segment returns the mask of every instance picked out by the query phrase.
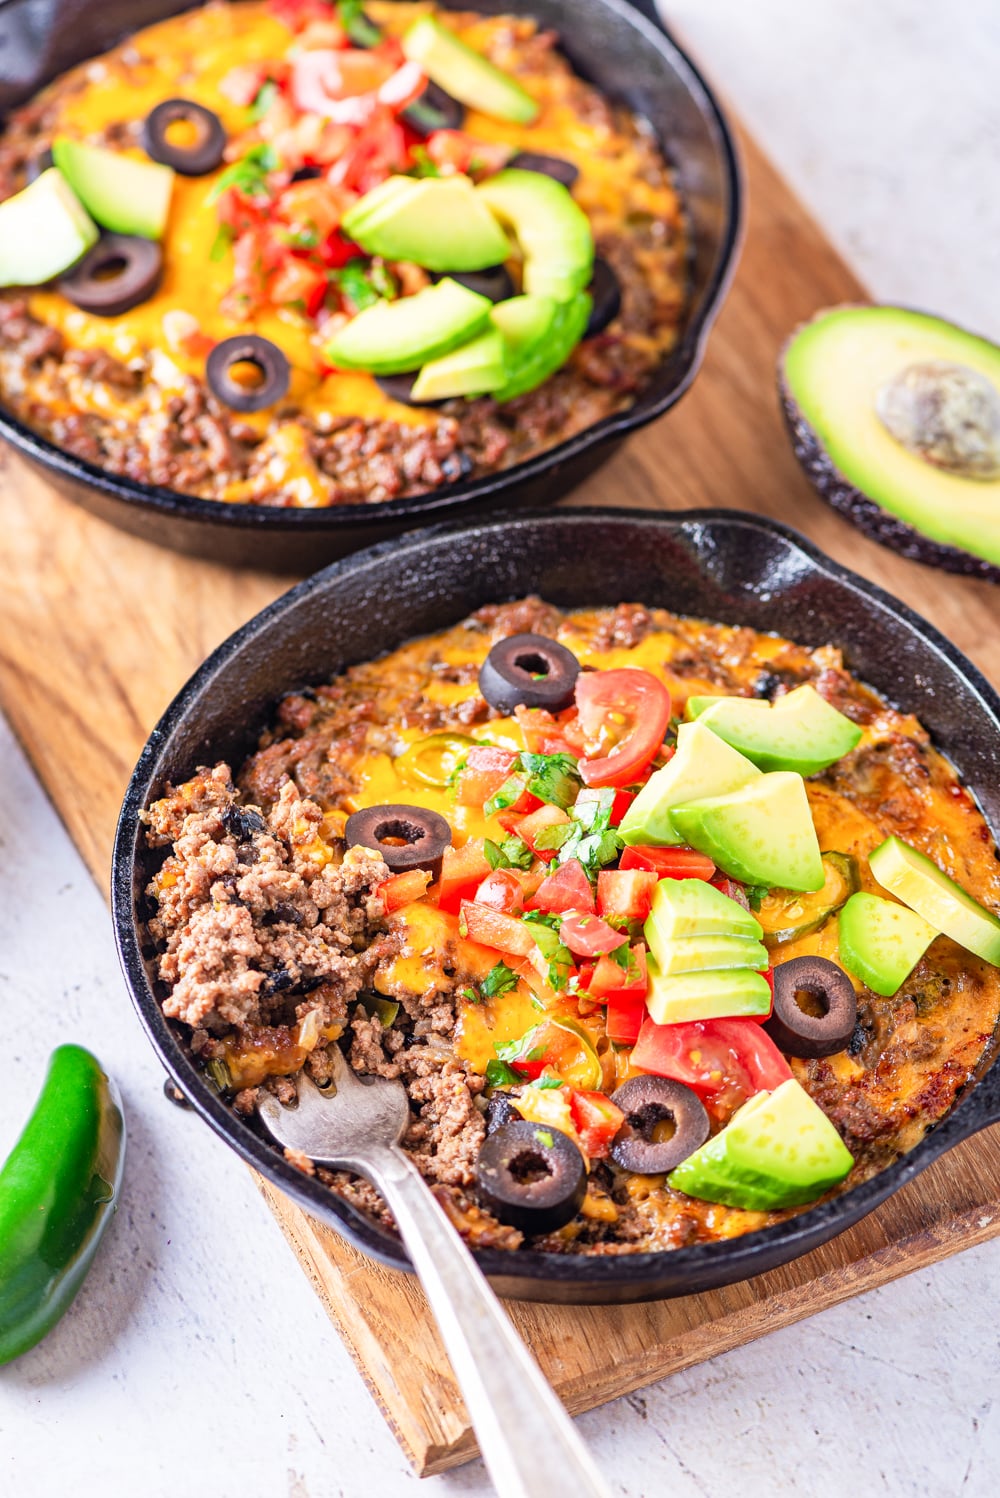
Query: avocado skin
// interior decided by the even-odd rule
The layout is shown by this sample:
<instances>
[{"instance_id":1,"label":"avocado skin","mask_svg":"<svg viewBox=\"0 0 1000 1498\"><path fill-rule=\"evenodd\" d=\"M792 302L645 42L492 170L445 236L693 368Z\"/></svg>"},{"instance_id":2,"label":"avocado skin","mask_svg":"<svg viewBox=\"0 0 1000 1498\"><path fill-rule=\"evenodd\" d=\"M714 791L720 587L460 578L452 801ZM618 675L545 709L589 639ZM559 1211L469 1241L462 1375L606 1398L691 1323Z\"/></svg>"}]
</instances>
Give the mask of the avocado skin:
<instances>
[{"instance_id":1,"label":"avocado skin","mask_svg":"<svg viewBox=\"0 0 1000 1498\"><path fill-rule=\"evenodd\" d=\"M963 550L931 539L881 508L848 481L833 463L814 430L799 408L785 376L785 357L793 341L809 322L804 322L796 327L781 349L778 365L778 386L783 414L795 456L819 496L872 540L893 550L910 560L958 574L1000 583L1000 567ZM815 321L827 315L833 308L823 308L810 321Z\"/></svg>"}]
</instances>

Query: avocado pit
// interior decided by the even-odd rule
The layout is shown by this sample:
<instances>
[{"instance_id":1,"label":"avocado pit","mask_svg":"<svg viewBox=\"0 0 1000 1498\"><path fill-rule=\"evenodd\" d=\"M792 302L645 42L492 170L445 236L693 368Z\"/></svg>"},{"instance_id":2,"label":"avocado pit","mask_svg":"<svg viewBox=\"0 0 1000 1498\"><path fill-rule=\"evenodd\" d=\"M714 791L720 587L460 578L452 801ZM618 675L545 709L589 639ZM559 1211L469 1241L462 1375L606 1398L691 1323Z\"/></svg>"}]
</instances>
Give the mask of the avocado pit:
<instances>
[{"instance_id":1,"label":"avocado pit","mask_svg":"<svg viewBox=\"0 0 1000 1498\"><path fill-rule=\"evenodd\" d=\"M911 453L935 467L969 479L990 480L1000 476L1000 391L985 375L963 364L938 359L911 363L880 388L875 400L876 413L889 434Z\"/></svg>"}]
</instances>

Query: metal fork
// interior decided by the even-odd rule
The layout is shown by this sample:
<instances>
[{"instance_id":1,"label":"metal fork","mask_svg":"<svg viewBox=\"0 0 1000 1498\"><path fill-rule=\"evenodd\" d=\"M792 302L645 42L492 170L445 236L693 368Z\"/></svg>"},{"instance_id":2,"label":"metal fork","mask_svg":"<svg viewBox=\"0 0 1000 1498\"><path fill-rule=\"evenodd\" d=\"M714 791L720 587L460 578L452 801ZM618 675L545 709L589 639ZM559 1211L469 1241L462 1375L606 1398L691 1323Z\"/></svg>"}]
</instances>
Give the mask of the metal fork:
<instances>
[{"instance_id":1,"label":"metal fork","mask_svg":"<svg viewBox=\"0 0 1000 1498\"><path fill-rule=\"evenodd\" d=\"M609 1498L609 1492L566 1412L458 1234L411 1159L398 1145L410 1121L409 1103L402 1083L380 1078L358 1079L337 1047L332 1047L335 1089L322 1090L301 1073L297 1081L298 1107L285 1108L269 1093L260 1094L257 1111L278 1144L303 1153L318 1164L347 1169L368 1179L380 1192L391 1211L435 1317L469 1413L490 1478L501 1498L550 1498L559 1493L573 1493L575 1498Z\"/></svg>"}]
</instances>

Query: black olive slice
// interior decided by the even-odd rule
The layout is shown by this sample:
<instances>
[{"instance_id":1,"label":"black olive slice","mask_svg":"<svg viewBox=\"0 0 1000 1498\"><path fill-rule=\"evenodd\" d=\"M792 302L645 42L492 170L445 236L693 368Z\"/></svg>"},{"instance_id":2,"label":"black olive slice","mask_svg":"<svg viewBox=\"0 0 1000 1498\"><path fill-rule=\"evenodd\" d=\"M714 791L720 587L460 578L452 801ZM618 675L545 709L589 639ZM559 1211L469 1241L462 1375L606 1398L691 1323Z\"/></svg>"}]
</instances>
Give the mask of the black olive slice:
<instances>
[{"instance_id":1,"label":"black olive slice","mask_svg":"<svg viewBox=\"0 0 1000 1498\"><path fill-rule=\"evenodd\" d=\"M237 412L254 412L276 404L289 391L290 367L285 354L272 341L255 334L233 336L221 342L210 352L206 364L206 377L211 390L221 402ZM236 366L252 366L257 378L243 382L235 374Z\"/></svg>"},{"instance_id":2,"label":"black olive slice","mask_svg":"<svg viewBox=\"0 0 1000 1498\"><path fill-rule=\"evenodd\" d=\"M316 180L324 175L323 170L317 166L311 165L304 165L292 172L291 181L293 183L310 180Z\"/></svg>"},{"instance_id":3,"label":"black olive slice","mask_svg":"<svg viewBox=\"0 0 1000 1498\"><path fill-rule=\"evenodd\" d=\"M348 846L361 845L379 852L394 874L419 869L429 870L435 880L439 876L444 852L451 842L451 829L445 818L430 810L406 804L388 804L364 809L354 813L346 821L344 836Z\"/></svg>"},{"instance_id":4,"label":"black olive slice","mask_svg":"<svg viewBox=\"0 0 1000 1498\"><path fill-rule=\"evenodd\" d=\"M480 1196L489 1211L500 1220L533 1237L554 1231L567 1223L577 1214L586 1193L587 1172L584 1158L574 1142L561 1131L521 1119L504 1124L488 1136L481 1149L475 1167Z\"/></svg>"},{"instance_id":5,"label":"black olive slice","mask_svg":"<svg viewBox=\"0 0 1000 1498\"><path fill-rule=\"evenodd\" d=\"M488 1135L510 1122L522 1119L522 1115L516 1107L510 1095L504 1091L495 1091L490 1098L485 1115L486 1130Z\"/></svg>"},{"instance_id":6,"label":"black olive slice","mask_svg":"<svg viewBox=\"0 0 1000 1498\"><path fill-rule=\"evenodd\" d=\"M213 171L222 163L228 136L219 117L211 110L191 100L173 97L156 105L143 122L141 138L143 148L153 160L170 167L184 176L201 176ZM178 122L184 122L195 127L198 134L191 145L177 145L169 139L170 127Z\"/></svg>"},{"instance_id":7,"label":"black olive slice","mask_svg":"<svg viewBox=\"0 0 1000 1498\"><path fill-rule=\"evenodd\" d=\"M449 279L453 280L496 303L509 299L516 294L516 289L512 278L506 267L502 264L479 271L447 273ZM437 275L436 280L443 278Z\"/></svg>"},{"instance_id":8,"label":"black olive slice","mask_svg":"<svg viewBox=\"0 0 1000 1498\"><path fill-rule=\"evenodd\" d=\"M618 315L621 309L621 288L615 271L604 257L595 257L592 280L588 288L593 304L583 337L589 338L604 330Z\"/></svg>"},{"instance_id":9,"label":"black olive slice","mask_svg":"<svg viewBox=\"0 0 1000 1498\"><path fill-rule=\"evenodd\" d=\"M151 297L158 288L163 273L163 253L159 243L137 236L103 234L97 243L70 272L57 281L58 290L75 305L86 312L105 317L120 315Z\"/></svg>"},{"instance_id":10,"label":"black olive slice","mask_svg":"<svg viewBox=\"0 0 1000 1498\"><path fill-rule=\"evenodd\" d=\"M478 681L480 693L490 705L505 715L512 713L516 705L557 711L569 706L573 700L580 664L571 651L556 641L541 635L525 633L512 636L498 642L492 647L480 670Z\"/></svg>"},{"instance_id":11,"label":"black olive slice","mask_svg":"<svg viewBox=\"0 0 1000 1498\"><path fill-rule=\"evenodd\" d=\"M440 401L416 401L413 396L413 388L420 371L414 371L385 376L375 376L376 383L383 392L392 399L404 404L418 406L428 406L440 404Z\"/></svg>"},{"instance_id":12,"label":"black olive slice","mask_svg":"<svg viewBox=\"0 0 1000 1498\"><path fill-rule=\"evenodd\" d=\"M54 166L54 158L50 148L46 148L40 153L30 159L27 163L25 171L26 183L30 184L46 171Z\"/></svg>"},{"instance_id":13,"label":"black olive slice","mask_svg":"<svg viewBox=\"0 0 1000 1498\"><path fill-rule=\"evenodd\" d=\"M401 117L412 130L425 137L443 129L459 130L464 123L466 114L465 106L432 81L429 81L422 93L402 112Z\"/></svg>"},{"instance_id":14,"label":"black olive slice","mask_svg":"<svg viewBox=\"0 0 1000 1498\"><path fill-rule=\"evenodd\" d=\"M652 1075L631 1077L612 1096L612 1101L627 1115L610 1148L610 1155L621 1168L641 1174L660 1174L672 1169L708 1140L710 1129L708 1114L702 1102L692 1090L679 1082ZM673 1121L674 1131L668 1139L656 1140L653 1136L655 1125L668 1120Z\"/></svg>"},{"instance_id":15,"label":"black olive slice","mask_svg":"<svg viewBox=\"0 0 1000 1498\"><path fill-rule=\"evenodd\" d=\"M857 1002L854 988L848 975L834 962L818 956L802 956L779 964L774 970L774 1000L772 1014L764 1024L765 1031L781 1050L792 1056L811 1059L829 1056L845 1049L851 1039L857 1021Z\"/></svg>"},{"instance_id":16,"label":"black olive slice","mask_svg":"<svg viewBox=\"0 0 1000 1498\"><path fill-rule=\"evenodd\" d=\"M548 154L526 151L515 154L506 164L510 168L534 172L545 175L559 182L569 189L573 186L579 176L579 168L570 161Z\"/></svg>"}]
</instances>

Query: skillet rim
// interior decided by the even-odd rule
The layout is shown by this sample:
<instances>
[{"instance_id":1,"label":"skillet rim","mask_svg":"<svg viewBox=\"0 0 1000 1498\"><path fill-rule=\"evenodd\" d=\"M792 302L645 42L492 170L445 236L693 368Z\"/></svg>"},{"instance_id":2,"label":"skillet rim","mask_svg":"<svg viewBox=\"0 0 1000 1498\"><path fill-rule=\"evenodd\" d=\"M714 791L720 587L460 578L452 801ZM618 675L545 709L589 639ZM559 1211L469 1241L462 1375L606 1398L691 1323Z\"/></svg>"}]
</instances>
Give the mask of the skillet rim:
<instances>
[{"instance_id":1,"label":"skillet rim","mask_svg":"<svg viewBox=\"0 0 1000 1498\"><path fill-rule=\"evenodd\" d=\"M1000 737L1000 695L970 661L930 623L877 585L835 561L792 528L766 517L719 507L667 512L617 506L510 511L482 522L449 522L415 531L338 560L282 594L220 644L175 696L151 733L129 782L117 827L112 867L112 904L116 941L126 984L140 1020L163 1065L201 1117L247 1162L304 1208L327 1222L352 1244L391 1268L410 1269L404 1251L351 1206L293 1167L217 1096L193 1065L163 1015L146 973L136 907L136 876L141 855L137 812L148 804L160 761L174 733L216 674L305 597L332 588L345 573L474 533L509 533L523 527L605 525L616 520L679 533L720 523L736 531L764 532L804 558L813 576L864 595L925 648L942 655L979 699L986 718ZM490 1278L512 1297L608 1302L686 1294L744 1279L800 1256L849 1227L957 1143L1000 1118L1000 1067L993 1067L996 1036L980 1062L979 1072L951 1110L906 1154L851 1191L827 1199L788 1220L733 1239L656 1252L614 1255L543 1254L533 1250L477 1250L476 1259Z\"/></svg>"}]
</instances>

